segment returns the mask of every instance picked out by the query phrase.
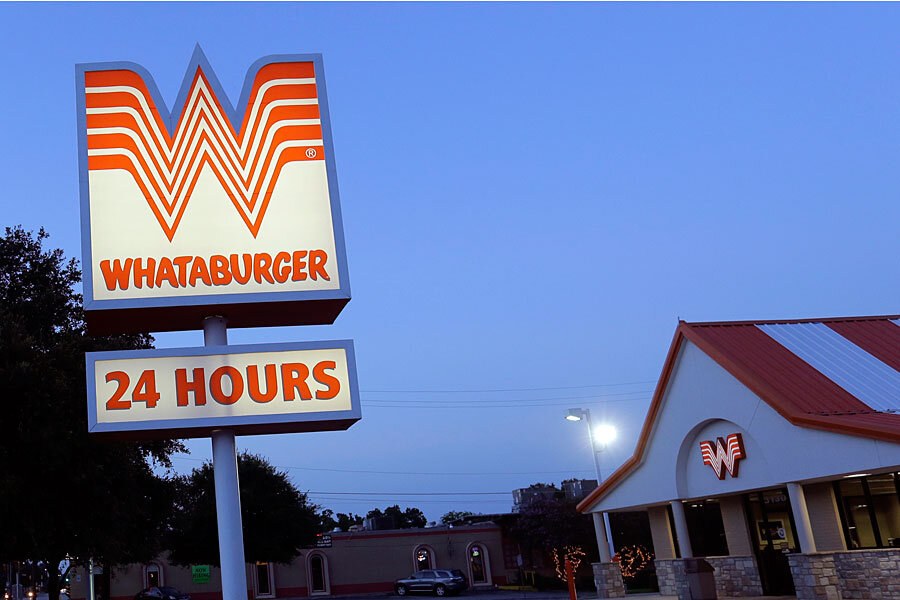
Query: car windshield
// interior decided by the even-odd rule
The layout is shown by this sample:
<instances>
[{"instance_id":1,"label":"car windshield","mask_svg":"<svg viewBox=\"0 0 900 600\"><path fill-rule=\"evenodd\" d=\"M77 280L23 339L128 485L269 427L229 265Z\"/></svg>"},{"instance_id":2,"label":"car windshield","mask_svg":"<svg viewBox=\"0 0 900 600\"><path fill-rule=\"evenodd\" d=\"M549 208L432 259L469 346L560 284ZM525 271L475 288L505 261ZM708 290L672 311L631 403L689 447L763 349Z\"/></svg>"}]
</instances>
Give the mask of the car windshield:
<instances>
[{"instance_id":1,"label":"car windshield","mask_svg":"<svg viewBox=\"0 0 900 600\"><path fill-rule=\"evenodd\" d=\"M180 592L176 589L172 587L159 587L160 591L167 595L176 595L176 596L180 595Z\"/></svg>"}]
</instances>

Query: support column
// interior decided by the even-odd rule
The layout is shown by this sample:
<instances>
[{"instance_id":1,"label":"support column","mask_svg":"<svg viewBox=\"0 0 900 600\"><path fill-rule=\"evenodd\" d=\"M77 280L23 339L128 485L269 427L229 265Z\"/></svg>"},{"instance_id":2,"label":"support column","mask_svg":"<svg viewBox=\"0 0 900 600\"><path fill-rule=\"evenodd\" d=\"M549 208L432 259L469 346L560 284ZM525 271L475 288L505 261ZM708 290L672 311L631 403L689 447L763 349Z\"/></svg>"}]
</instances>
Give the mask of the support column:
<instances>
[{"instance_id":1,"label":"support column","mask_svg":"<svg viewBox=\"0 0 900 600\"><path fill-rule=\"evenodd\" d=\"M600 560L601 563L607 563L611 562L610 549L607 538L607 528L605 522L605 513L593 512L592 514L596 539L598 547Z\"/></svg>"},{"instance_id":2,"label":"support column","mask_svg":"<svg viewBox=\"0 0 900 600\"><path fill-rule=\"evenodd\" d=\"M675 500L670 502L672 510L681 558L689 558L693 557L689 534L683 503L679 500Z\"/></svg>"},{"instance_id":3,"label":"support column","mask_svg":"<svg viewBox=\"0 0 900 600\"><path fill-rule=\"evenodd\" d=\"M798 483L788 483L787 488L795 523L797 538L802 553L807 554L816 552L816 548L811 526L808 509L805 498L805 494L802 485Z\"/></svg>"},{"instance_id":4,"label":"support column","mask_svg":"<svg viewBox=\"0 0 900 600\"><path fill-rule=\"evenodd\" d=\"M246 569L244 554L235 436L233 430L224 429L212 431L212 448L219 549L223 600L244 600L247 596ZM204 340L205 346L227 345L226 319L220 317L210 317L203 320Z\"/></svg>"}]
</instances>

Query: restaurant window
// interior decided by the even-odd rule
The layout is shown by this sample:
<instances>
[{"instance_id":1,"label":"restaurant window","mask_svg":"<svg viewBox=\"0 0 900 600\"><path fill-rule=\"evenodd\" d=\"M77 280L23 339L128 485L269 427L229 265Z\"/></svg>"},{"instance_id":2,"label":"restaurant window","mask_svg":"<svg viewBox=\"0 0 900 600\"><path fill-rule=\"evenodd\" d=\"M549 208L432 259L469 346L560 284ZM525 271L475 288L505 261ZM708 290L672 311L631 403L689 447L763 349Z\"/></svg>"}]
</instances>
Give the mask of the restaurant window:
<instances>
[{"instance_id":1,"label":"restaurant window","mask_svg":"<svg viewBox=\"0 0 900 600\"><path fill-rule=\"evenodd\" d=\"M708 500L690 501L684 503L685 514L691 546L694 556L698 557L717 556L725 556L729 554L719 502L713 498Z\"/></svg>"},{"instance_id":2,"label":"restaurant window","mask_svg":"<svg viewBox=\"0 0 900 600\"><path fill-rule=\"evenodd\" d=\"M310 591L310 595L326 595L330 592L329 585L327 567L327 560L323 554L317 553L309 555L308 562L308 568Z\"/></svg>"},{"instance_id":3,"label":"restaurant window","mask_svg":"<svg viewBox=\"0 0 900 600\"><path fill-rule=\"evenodd\" d=\"M421 571L428 570L434 568L434 561L433 552L428 546L420 546L416 548L414 555L415 571Z\"/></svg>"},{"instance_id":4,"label":"restaurant window","mask_svg":"<svg viewBox=\"0 0 900 600\"><path fill-rule=\"evenodd\" d=\"M484 549L481 545L475 544L469 547L469 562L471 578L472 583L489 583L486 558Z\"/></svg>"},{"instance_id":5,"label":"restaurant window","mask_svg":"<svg viewBox=\"0 0 900 600\"><path fill-rule=\"evenodd\" d=\"M161 571L159 565L151 563L146 566L146 583L145 587L159 587L163 584L161 576Z\"/></svg>"},{"instance_id":6,"label":"restaurant window","mask_svg":"<svg viewBox=\"0 0 900 600\"><path fill-rule=\"evenodd\" d=\"M272 565L265 562L257 562L255 566L255 582L256 586L255 593L255 598L269 598L274 597L272 582L273 578Z\"/></svg>"},{"instance_id":7,"label":"restaurant window","mask_svg":"<svg viewBox=\"0 0 900 600\"><path fill-rule=\"evenodd\" d=\"M895 547L900 546L900 479L897 472L873 476L850 477L834 482L834 489L848 549Z\"/></svg>"}]
</instances>

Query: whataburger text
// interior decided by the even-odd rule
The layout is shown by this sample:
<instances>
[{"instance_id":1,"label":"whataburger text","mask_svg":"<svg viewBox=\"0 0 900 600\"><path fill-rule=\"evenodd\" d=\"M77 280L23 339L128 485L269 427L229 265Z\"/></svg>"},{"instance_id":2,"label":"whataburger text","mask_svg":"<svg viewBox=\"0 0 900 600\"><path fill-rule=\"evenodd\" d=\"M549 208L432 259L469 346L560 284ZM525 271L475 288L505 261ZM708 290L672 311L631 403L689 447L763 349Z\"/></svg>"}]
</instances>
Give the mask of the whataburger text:
<instances>
[{"instance_id":1,"label":"whataburger text","mask_svg":"<svg viewBox=\"0 0 900 600\"><path fill-rule=\"evenodd\" d=\"M347 342L331 342L332 346L320 342L315 348L286 349L242 351L256 346L243 347L232 353L220 354L210 350L203 354L191 355L183 349L137 351L134 356L121 357L113 353L89 353L88 376L93 385L94 424L127 424L142 421L160 421L204 419L228 419L257 416L294 415L301 420L314 413L354 410L355 378L353 371L352 346Z\"/></svg>"},{"instance_id":2,"label":"whataburger text","mask_svg":"<svg viewBox=\"0 0 900 600\"><path fill-rule=\"evenodd\" d=\"M325 250L302 250L232 254L227 255L217 254L208 257L196 256L119 258L101 260L99 264L105 286L110 291L138 288L172 288L224 286L234 283L241 285L253 280L257 283L279 284L289 281L320 280L331 281L327 265L329 256Z\"/></svg>"}]
</instances>

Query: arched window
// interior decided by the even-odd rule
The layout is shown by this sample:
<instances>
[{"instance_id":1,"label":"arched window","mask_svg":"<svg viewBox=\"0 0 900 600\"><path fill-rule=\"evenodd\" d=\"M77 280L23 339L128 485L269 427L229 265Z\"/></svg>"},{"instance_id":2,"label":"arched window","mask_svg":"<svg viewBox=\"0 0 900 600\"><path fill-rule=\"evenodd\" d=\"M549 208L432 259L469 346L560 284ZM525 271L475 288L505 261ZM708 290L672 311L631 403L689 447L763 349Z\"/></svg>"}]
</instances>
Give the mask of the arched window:
<instances>
[{"instance_id":1,"label":"arched window","mask_svg":"<svg viewBox=\"0 0 900 600\"><path fill-rule=\"evenodd\" d=\"M476 542L469 545L467 553L471 584L479 584L491 584L491 579L489 559L484 545Z\"/></svg>"},{"instance_id":2,"label":"arched window","mask_svg":"<svg viewBox=\"0 0 900 600\"><path fill-rule=\"evenodd\" d=\"M330 595L330 582L328 574L328 567L327 558L323 553L317 552L309 554L307 563L310 595Z\"/></svg>"},{"instance_id":3,"label":"arched window","mask_svg":"<svg viewBox=\"0 0 900 600\"><path fill-rule=\"evenodd\" d=\"M262 562L257 562L255 566L254 578L255 590L255 598L275 598L274 587L274 571L272 563Z\"/></svg>"},{"instance_id":4,"label":"arched window","mask_svg":"<svg viewBox=\"0 0 900 600\"><path fill-rule=\"evenodd\" d=\"M416 547L414 554L414 569L416 572L421 571L435 569L436 565L434 556L434 552L432 548L426 545L421 545Z\"/></svg>"},{"instance_id":5,"label":"arched window","mask_svg":"<svg viewBox=\"0 0 900 600\"><path fill-rule=\"evenodd\" d=\"M152 562L144 566L144 587L159 587L165 585L162 567L158 563Z\"/></svg>"}]
</instances>

